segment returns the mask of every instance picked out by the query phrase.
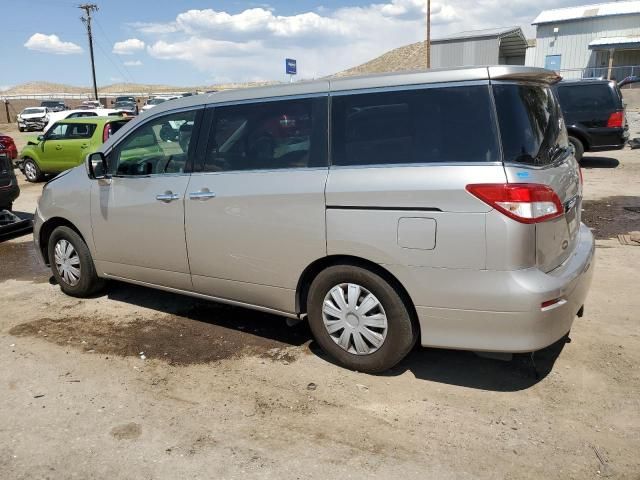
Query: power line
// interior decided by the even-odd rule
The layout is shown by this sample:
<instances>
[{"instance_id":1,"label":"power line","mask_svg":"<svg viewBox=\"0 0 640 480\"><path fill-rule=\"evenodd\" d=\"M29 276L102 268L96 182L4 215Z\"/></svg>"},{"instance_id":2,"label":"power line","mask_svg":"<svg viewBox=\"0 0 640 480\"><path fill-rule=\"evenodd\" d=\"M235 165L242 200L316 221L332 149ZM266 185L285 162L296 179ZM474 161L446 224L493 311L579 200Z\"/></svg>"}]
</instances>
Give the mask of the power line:
<instances>
[{"instance_id":1,"label":"power line","mask_svg":"<svg viewBox=\"0 0 640 480\"><path fill-rule=\"evenodd\" d=\"M105 30L103 28L96 18L95 22L102 34L109 44L114 45L114 43L107 34ZM130 80L135 84L135 80L129 69L126 66L122 60L122 59L118 58L118 60L122 66L123 68L127 73ZM117 67L118 71L120 71L121 70ZM127 75L122 75L125 76Z\"/></svg>"},{"instance_id":2,"label":"power line","mask_svg":"<svg viewBox=\"0 0 640 480\"><path fill-rule=\"evenodd\" d=\"M93 45L92 31L91 22L92 20L91 13L98 11L98 6L95 4L82 4L77 7L85 11L85 16L81 16L81 21L86 25L89 44L90 55L92 72L93 86L95 99L98 100L98 95L96 79Z\"/></svg>"}]
</instances>

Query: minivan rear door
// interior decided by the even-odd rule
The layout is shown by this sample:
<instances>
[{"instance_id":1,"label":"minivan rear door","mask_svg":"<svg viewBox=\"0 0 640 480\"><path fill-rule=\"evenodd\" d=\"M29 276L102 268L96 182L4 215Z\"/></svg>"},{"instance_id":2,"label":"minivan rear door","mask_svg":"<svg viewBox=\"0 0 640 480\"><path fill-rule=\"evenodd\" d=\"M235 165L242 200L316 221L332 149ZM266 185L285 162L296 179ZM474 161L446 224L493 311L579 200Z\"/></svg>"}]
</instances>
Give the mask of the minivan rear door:
<instances>
[{"instance_id":1,"label":"minivan rear door","mask_svg":"<svg viewBox=\"0 0 640 480\"><path fill-rule=\"evenodd\" d=\"M559 196L563 211L560 216L535 224L536 234L536 256L538 268L546 272L553 270L567 259L575 247L579 230L582 193L579 168L569 144L562 114L557 101L549 86L541 83L514 83L492 82L501 137L505 171L508 183L529 183L547 185Z\"/></svg>"}]
</instances>

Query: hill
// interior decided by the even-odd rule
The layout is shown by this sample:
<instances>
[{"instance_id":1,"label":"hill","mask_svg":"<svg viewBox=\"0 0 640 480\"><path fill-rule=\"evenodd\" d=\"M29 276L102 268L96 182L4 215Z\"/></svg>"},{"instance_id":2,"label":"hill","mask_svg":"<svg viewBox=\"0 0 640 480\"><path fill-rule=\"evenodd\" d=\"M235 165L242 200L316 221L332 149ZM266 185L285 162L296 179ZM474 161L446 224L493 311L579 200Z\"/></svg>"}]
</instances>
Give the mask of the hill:
<instances>
[{"instance_id":1,"label":"hill","mask_svg":"<svg viewBox=\"0 0 640 480\"><path fill-rule=\"evenodd\" d=\"M195 86L191 87L151 84L125 83L118 83L99 87L98 90L99 95L109 95L121 93L153 93L197 91L218 90L238 88L244 88L271 84L277 82L250 82L246 83L234 83L204 86ZM0 96L12 96L46 94L92 94L92 87L74 86L44 81L33 81L14 86L4 91L0 92Z\"/></svg>"},{"instance_id":2,"label":"hill","mask_svg":"<svg viewBox=\"0 0 640 480\"><path fill-rule=\"evenodd\" d=\"M419 70L426 70L426 42L418 42L394 49L365 63L338 73L333 76L337 77L392 72Z\"/></svg>"}]
</instances>

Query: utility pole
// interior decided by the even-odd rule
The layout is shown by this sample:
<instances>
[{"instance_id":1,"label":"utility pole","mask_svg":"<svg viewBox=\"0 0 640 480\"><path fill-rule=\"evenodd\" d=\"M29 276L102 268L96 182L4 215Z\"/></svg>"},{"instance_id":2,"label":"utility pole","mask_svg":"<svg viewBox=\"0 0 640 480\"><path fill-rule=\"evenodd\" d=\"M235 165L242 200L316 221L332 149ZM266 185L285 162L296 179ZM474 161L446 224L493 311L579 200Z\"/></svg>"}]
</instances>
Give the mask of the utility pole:
<instances>
[{"instance_id":1,"label":"utility pole","mask_svg":"<svg viewBox=\"0 0 640 480\"><path fill-rule=\"evenodd\" d=\"M91 20L92 20L91 15L92 12L98 11L98 6L95 4L91 4L87 3L77 6L81 9L85 11L85 16L81 16L81 21L86 25L87 29L91 63L93 86L95 100L98 100L98 95L96 79L95 68L93 45L92 31Z\"/></svg>"},{"instance_id":2,"label":"utility pole","mask_svg":"<svg viewBox=\"0 0 640 480\"><path fill-rule=\"evenodd\" d=\"M431 0L427 0L427 13L426 24L427 22L426 29L426 57L427 69L431 69Z\"/></svg>"}]
</instances>

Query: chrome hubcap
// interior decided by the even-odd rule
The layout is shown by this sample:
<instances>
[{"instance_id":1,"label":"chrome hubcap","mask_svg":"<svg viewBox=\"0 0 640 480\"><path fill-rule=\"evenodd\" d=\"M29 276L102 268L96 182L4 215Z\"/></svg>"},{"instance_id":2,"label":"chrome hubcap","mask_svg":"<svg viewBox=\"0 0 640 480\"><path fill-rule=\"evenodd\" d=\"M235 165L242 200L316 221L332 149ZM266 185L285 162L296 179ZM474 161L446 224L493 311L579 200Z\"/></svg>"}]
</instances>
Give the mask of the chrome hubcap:
<instances>
[{"instance_id":1,"label":"chrome hubcap","mask_svg":"<svg viewBox=\"0 0 640 480\"><path fill-rule=\"evenodd\" d=\"M80 261L77 253L71 243L66 240L62 239L55 244L55 265L58 273L65 283L71 286L77 285L80 279Z\"/></svg>"},{"instance_id":2,"label":"chrome hubcap","mask_svg":"<svg viewBox=\"0 0 640 480\"><path fill-rule=\"evenodd\" d=\"M27 162L26 164L25 162L25 175L30 179L35 179L36 177L36 171L35 167L31 162Z\"/></svg>"},{"instance_id":3,"label":"chrome hubcap","mask_svg":"<svg viewBox=\"0 0 640 480\"><path fill-rule=\"evenodd\" d=\"M386 314L380 301L370 292L362 286L351 283L345 283L334 286L327 294L324 300L322 313L324 325L332 340L344 350L357 355L365 355L373 353L381 347L386 337L388 326Z\"/></svg>"}]
</instances>

